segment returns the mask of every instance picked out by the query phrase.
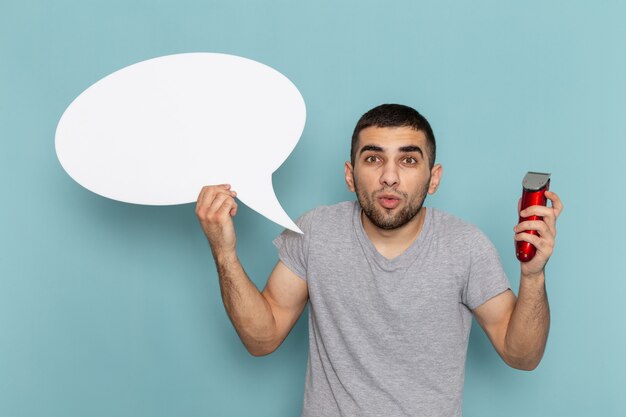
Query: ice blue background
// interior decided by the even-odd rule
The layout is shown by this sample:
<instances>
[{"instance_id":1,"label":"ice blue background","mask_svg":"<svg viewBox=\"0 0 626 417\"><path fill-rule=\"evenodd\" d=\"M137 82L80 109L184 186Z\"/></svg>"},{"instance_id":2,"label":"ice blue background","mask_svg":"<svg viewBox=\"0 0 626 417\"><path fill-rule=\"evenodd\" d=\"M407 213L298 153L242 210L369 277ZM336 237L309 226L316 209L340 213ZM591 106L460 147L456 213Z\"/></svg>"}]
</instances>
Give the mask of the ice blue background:
<instances>
[{"instance_id":1,"label":"ice blue background","mask_svg":"<svg viewBox=\"0 0 626 417\"><path fill-rule=\"evenodd\" d=\"M266 358L253 358L243 349L222 308L213 262L191 206L147 207L112 202L80 187L65 174L54 155L54 131L62 112L79 93L103 76L135 62L167 54L198 51L226 52L258 60L281 71L298 86L308 106L308 121L300 144L273 177L278 196L292 218L312 207L352 198L343 185L342 164L348 158L349 138L355 121L365 110L384 102L400 102L416 107L430 119L439 142L439 159L446 171L439 192L427 202L479 225L496 244L514 288L518 285L518 267L511 249L521 178L528 169L553 172L553 186L567 206L560 220L556 252L547 269L553 322L546 354L539 368L531 374L510 369L502 363L479 328L475 327L470 340L464 398L464 416L625 416L626 336L623 311L626 283L620 259L624 257L626 75L626 5L617 1L386 1L172 1L0 0L0 342L0 416L296 416L300 410L307 353L307 324L303 316L281 349ZM244 207L236 219L241 260L257 285L262 286L277 257L270 240L282 229Z\"/></svg>"}]
</instances>

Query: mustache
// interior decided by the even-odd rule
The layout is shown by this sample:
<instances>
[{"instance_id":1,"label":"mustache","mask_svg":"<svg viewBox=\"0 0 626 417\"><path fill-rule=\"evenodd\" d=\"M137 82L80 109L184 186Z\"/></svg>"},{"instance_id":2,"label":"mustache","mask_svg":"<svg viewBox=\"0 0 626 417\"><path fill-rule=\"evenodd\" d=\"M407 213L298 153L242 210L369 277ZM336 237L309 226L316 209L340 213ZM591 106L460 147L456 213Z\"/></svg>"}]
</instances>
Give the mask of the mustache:
<instances>
[{"instance_id":1,"label":"mustache","mask_svg":"<svg viewBox=\"0 0 626 417\"><path fill-rule=\"evenodd\" d=\"M376 190L372 192L372 196L375 197L378 195L385 194L406 198L408 198L408 194L404 192L396 190L392 188L388 187L384 187L379 190Z\"/></svg>"}]
</instances>

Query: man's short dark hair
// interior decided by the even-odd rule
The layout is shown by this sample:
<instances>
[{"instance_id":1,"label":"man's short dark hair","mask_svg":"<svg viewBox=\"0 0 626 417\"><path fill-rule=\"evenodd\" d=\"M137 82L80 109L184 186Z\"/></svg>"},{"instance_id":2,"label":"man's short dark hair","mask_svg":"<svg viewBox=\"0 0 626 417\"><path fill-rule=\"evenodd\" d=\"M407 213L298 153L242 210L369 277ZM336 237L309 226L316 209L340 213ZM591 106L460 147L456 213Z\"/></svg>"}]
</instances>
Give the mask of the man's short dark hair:
<instances>
[{"instance_id":1,"label":"man's short dark hair","mask_svg":"<svg viewBox=\"0 0 626 417\"><path fill-rule=\"evenodd\" d=\"M423 132L427 141L427 152L429 159L429 165L431 169L434 165L436 154L436 144L434 135L431 127L427 120L416 110L408 106L397 104L382 104L368 111L361 117L357 123L352 136L351 151L351 162L354 167L357 149L356 149L360 131L371 126L378 127L410 127L417 131Z\"/></svg>"}]
</instances>

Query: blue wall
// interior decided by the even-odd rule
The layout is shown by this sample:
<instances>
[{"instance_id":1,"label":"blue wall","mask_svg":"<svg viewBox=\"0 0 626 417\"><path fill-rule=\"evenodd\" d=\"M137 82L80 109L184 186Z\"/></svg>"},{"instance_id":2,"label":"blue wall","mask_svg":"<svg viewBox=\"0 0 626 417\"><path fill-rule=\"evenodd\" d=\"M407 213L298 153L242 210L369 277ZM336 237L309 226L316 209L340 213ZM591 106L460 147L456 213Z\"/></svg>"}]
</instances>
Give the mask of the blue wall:
<instances>
[{"instance_id":1,"label":"blue wall","mask_svg":"<svg viewBox=\"0 0 626 417\"><path fill-rule=\"evenodd\" d=\"M273 177L279 198L293 219L311 207L352 198L343 185L342 163L348 158L349 138L356 119L366 110L385 101L413 105L430 119L437 137L444 176L439 192L426 202L477 224L495 242L514 288L518 283L518 265L513 255L512 235L522 177L528 169L553 172L552 186L567 206L558 224L557 248L547 270L553 322L546 354L538 370L526 373L506 368L477 326L470 340L464 400L465 416L624 416L626 334L621 304L626 296L626 281L618 261L624 254L626 75L626 5L616 1L593 2L405 1L209 1L191 0L85 1L1 0L0 7L0 340L0 416L295 416L300 410L307 353L307 326L303 316L283 346L270 357L251 358L241 345L222 307L212 258L191 206L149 207L122 204L92 194L73 182L60 167L54 152L54 130L63 111L80 92L104 76L131 63L166 54L199 51L232 53L261 61L284 73L298 86L307 103L308 123L296 150ZM262 287L277 258L271 241L281 228L244 207L236 219L240 256L250 275Z\"/></svg>"}]
</instances>

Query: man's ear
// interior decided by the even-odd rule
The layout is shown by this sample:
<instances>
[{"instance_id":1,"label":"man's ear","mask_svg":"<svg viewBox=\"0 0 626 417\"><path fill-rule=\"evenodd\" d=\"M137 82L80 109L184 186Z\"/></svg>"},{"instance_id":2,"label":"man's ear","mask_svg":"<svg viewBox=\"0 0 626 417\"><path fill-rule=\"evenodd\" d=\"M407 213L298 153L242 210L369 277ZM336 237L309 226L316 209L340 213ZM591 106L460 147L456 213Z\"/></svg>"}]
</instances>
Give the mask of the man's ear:
<instances>
[{"instance_id":1,"label":"man's ear","mask_svg":"<svg viewBox=\"0 0 626 417\"><path fill-rule=\"evenodd\" d=\"M351 192L355 192L354 181L354 176L353 167L351 163L350 162L346 162L344 166L345 178L346 183L348 188Z\"/></svg>"},{"instance_id":2,"label":"man's ear","mask_svg":"<svg viewBox=\"0 0 626 417\"><path fill-rule=\"evenodd\" d=\"M431 176L428 191L429 194L434 194L436 191L438 187L443 173L443 169L441 165L442 164L435 164L431 170Z\"/></svg>"}]
</instances>

